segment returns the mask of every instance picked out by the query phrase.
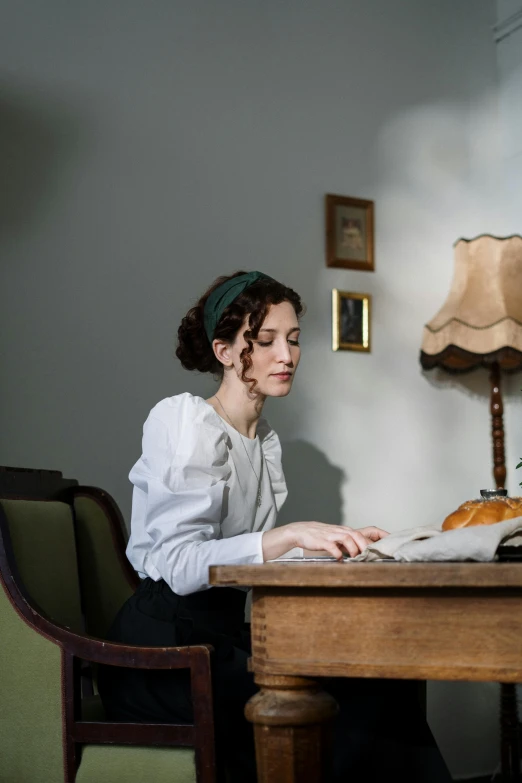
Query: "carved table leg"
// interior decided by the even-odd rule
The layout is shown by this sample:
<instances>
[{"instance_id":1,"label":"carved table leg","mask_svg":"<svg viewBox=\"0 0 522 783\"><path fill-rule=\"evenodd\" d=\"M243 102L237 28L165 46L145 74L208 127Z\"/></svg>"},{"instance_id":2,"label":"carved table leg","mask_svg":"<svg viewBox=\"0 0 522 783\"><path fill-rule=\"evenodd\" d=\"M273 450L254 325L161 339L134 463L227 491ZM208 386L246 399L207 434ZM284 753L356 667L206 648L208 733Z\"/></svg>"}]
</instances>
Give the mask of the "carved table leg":
<instances>
[{"instance_id":1,"label":"carved table leg","mask_svg":"<svg viewBox=\"0 0 522 783\"><path fill-rule=\"evenodd\" d=\"M258 783L322 783L328 780L331 761L331 723L338 711L338 706L334 698L320 689L317 683L307 678L261 674L257 674L255 680L261 689L246 705L245 712L247 719L254 724Z\"/></svg>"}]
</instances>

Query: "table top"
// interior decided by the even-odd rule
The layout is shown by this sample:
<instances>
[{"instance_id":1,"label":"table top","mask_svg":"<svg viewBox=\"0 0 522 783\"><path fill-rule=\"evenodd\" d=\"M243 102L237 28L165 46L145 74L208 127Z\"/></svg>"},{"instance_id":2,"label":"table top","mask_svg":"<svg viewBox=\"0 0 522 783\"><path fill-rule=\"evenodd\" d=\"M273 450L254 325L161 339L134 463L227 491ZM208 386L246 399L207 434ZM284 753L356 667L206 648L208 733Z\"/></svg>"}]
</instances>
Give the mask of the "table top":
<instances>
[{"instance_id":1,"label":"table top","mask_svg":"<svg viewBox=\"0 0 522 783\"><path fill-rule=\"evenodd\" d=\"M210 567L210 585L222 586L280 587L369 588L522 588L522 562L512 563L497 562L483 563L472 562L406 563L394 561L380 562L341 562L309 563L299 561L279 563L274 562L255 565L223 565Z\"/></svg>"}]
</instances>

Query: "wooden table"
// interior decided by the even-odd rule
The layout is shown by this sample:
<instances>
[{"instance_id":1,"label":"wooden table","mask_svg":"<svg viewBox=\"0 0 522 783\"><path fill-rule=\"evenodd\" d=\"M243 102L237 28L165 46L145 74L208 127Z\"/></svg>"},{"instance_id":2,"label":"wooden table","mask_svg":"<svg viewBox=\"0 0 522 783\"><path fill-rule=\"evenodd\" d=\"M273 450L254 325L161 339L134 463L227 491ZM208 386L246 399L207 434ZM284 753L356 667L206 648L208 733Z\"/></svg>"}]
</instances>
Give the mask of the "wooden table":
<instances>
[{"instance_id":1,"label":"wooden table","mask_svg":"<svg viewBox=\"0 0 522 783\"><path fill-rule=\"evenodd\" d=\"M383 563L274 563L246 566L215 566L210 569L210 582L217 586L253 586L251 667L261 691L246 704L246 717L254 723L259 783L309 783L323 781L328 760L329 726L338 706L311 677L331 676L510 682L522 682L522 563L399 563L394 561Z\"/></svg>"}]
</instances>

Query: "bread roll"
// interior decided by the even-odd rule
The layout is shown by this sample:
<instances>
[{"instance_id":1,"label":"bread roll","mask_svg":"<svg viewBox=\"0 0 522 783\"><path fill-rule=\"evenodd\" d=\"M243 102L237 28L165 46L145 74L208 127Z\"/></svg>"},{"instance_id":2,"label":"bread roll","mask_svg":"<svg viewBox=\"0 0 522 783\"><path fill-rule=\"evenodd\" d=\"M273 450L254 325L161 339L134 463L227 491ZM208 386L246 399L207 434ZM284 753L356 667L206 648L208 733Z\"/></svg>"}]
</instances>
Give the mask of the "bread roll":
<instances>
[{"instance_id":1,"label":"bread roll","mask_svg":"<svg viewBox=\"0 0 522 783\"><path fill-rule=\"evenodd\" d=\"M446 517L442 525L442 530L450 530L463 527L492 524L514 518L522 515L522 497L496 497L488 500L471 500L464 503L454 512Z\"/></svg>"}]
</instances>

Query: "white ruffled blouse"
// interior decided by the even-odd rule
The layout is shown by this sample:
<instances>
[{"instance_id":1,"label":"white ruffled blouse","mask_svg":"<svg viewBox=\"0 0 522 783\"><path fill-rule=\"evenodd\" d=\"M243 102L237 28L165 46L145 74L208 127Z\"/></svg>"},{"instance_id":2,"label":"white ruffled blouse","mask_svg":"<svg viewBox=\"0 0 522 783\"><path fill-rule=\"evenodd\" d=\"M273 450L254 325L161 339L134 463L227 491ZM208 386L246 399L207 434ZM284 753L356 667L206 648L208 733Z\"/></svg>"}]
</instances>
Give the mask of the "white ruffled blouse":
<instances>
[{"instance_id":1,"label":"white ruffled blouse","mask_svg":"<svg viewBox=\"0 0 522 783\"><path fill-rule=\"evenodd\" d=\"M274 527L277 513L286 499L287 491L282 467L280 440L263 417L259 420L256 439L246 438L226 422L200 397L185 393L162 400L151 411L143 427L142 455L128 475L134 486L132 506L131 533L127 549L127 557L141 577L149 576L154 580L164 579L175 593L182 595L208 588L208 570L210 565L263 563L262 533ZM261 504L257 502L260 482Z\"/></svg>"}]
</instances>

